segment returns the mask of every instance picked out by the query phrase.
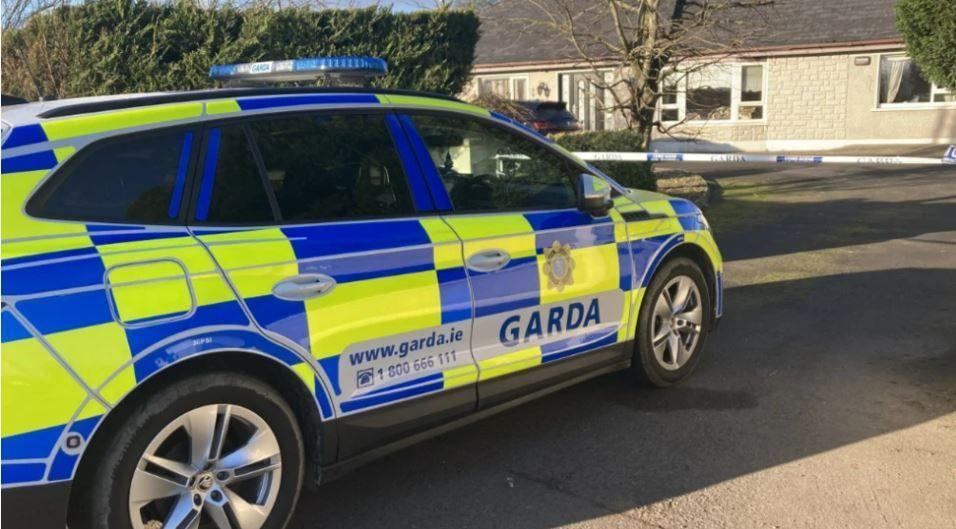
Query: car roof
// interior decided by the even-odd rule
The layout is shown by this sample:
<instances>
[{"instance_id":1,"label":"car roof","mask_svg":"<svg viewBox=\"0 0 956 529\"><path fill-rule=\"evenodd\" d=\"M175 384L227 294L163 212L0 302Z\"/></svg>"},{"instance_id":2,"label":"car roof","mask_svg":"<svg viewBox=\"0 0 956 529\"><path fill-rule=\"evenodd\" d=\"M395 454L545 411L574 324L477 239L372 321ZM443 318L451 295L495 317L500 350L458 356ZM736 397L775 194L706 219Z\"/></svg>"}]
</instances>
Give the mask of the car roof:
<instances>
[{"instance_id":1,"label":"car roof","mask_svg":"<svg viewBox=\"0 0 956 529\"><path fill-rule=\"evenodd\" d=\"M529 109L534 110L546 108L557 108L566 109L567 106L566 102L561 101L539 100L520 100L514 102Z\"/></svg>"},{"instance_id":2,"label":"car roof","mask_svg":"<svg viewBox=\"0 0 956 529\"><path fill-rule=\"evenodd\" d=\"M71 105L139 98L147 96L166 94L164 91L155 93L81 97L56 100L43 100L2 106L2 120L12 125L18 125L23 123L36 121L40 115L47 111Z\"/></svg>"},{"instance_id":3,"label":"car roof","mask_svg":"<svg viewBox=\"0 0 956 529\"><path fill-rule=\"evenodd\" d=\"M16 104L3 107L2 120L12 126L35 122L42 119L171 103L197 101L244 96L312 93L356 93L409 95L454 101L460 101L452 96L427 92L395 89L352 87L250 87L246 88L232 88L127 94L72 98Z\"/></svg>"}]
</instances>

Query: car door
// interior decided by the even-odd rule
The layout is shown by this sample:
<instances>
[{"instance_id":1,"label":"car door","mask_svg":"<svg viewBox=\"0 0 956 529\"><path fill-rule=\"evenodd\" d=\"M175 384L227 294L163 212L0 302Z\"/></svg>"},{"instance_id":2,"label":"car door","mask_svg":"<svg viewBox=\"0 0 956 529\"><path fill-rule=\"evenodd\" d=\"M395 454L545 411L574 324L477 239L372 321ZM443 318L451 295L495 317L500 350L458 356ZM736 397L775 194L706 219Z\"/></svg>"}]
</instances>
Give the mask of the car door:
<instances>
[{"instance_id":1,"label":"car door","mask_svg":"<svg viewBox=\"0 0 956 529\"><path fill-rule=\"evenodd\" d=\"M461 242L442 220L432 214L434 208L395 116L385 112L336 111L276 115L208 125L203 170L195 211L196 232L223 269L254 318L267 335L308 353L320 377L316 394L338 416L341 458L411 432L474 410L476 367L469 351L470 297L461 267Z\"/></svg>"},{"instance_id":2,"label":"car door","mask_svg":"<svg viewBox=\"0 0 956 529\"><path fill-rule=\"evenodd\" d=\"M445 194L452 210L442 217L463 241L464 261L474 300L472 350L479 367L479 400L482 407L620 360L627 355L619 344L628 338L624 326L628 319L631 266L629 262L625 227L619 214L596 218L578 209L575 181L583 170L542 141L497 121L447 113L415 113L402 117L425 168L433 173L428 181L442 183L432 194Z\"/></svg>"}]
</instances>

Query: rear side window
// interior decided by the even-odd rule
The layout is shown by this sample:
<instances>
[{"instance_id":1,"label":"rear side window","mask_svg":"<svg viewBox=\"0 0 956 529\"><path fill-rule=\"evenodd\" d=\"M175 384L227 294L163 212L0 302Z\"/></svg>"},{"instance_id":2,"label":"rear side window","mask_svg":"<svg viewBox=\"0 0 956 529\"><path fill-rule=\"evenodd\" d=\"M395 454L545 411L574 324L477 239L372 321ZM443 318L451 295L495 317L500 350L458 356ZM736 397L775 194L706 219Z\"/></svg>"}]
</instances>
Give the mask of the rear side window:
<instances>
[{"instance_id":1,"label":"rear side window","mask_svg":"<svg viewBox=\"0 0 956 529\"><path fill-rule=\"evenodd\" d=\"M253 120L221 128L220 153L211 192L208 214L204 219L201 214L204 197L200 193L197 218L213 222L252 223L263 221L270 205L274 216L284 223L303 223L312 221L411 215L415 212L404 172L383 114L333 114L319 113ZM215 138L211 138L208 150L214 149ZM234 197L224 203L221 198L227 195ZM205 177L202 188L210 185Z\"/></svg>"},{"instance_id":2,"label":"rear side window","mask_svg":"<svg viewBox=\"0 0 956 529\"><path fill-rule=\"evenodd\" d=\"M256 162L253 146L248 140L248 133L242 125L238 125L212 129L208 136L206 160L207 164L207 172L200 190L197 214L199 220L210 220L227 223L258 222L268 222L275 219L263 186L263 182Z\"/></svg>"},{"instance_id":3,"label":"rear side window","mask_svg":"<svg viewBox=\"0 0 956 529\"><path fill-rule=\"evenodd\" d=\"M179 129L153 134L107 140L84 151L55 175L40 189L27 206L27 212L36 217L106 222L133 223L168 223L178 217L194 135L192 131Z\"/></svg>"}]
</instances>

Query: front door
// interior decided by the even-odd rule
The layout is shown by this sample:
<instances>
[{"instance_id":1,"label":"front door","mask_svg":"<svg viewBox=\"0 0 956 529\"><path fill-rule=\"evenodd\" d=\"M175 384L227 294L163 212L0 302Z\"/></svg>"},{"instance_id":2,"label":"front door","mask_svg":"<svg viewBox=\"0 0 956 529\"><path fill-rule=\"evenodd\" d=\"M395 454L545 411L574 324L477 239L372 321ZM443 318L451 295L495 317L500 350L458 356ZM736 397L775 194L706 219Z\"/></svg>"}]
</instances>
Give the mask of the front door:
<instances>
[{"instance_id":1,"label":"front door","mask_svg":"<svg viewBox=\"0 0 956 529\"><path fill-rule=\"evenodd\" d=\"M203 227L200 237L225 271L258 324L270 335L313 358L323 386L316 389L317 398L326 398L340 420L341 457L347 457L388 440L474 410L476 369L468 348L470 332L470 300L465 277L446 270L461 270L461 242L440 218L421 216L433 207L414 164L403 163L401 129L395 117L385 112L343 113L286 114L211 125L206 133L205 172L198 194L195 222L220 227ZM222 226L231 223L253 225L241 228Z\"/></svg>"},{"instance_id":2,"label":"front door","mask_svg":"<svg viewBox=\"0 0 956 529\"><path fill-rule=\"evenodd\" d=\"M624 349L613 347L627 338L622 326L627 322L630 269L627 258L625 228L619 216L595 218L578 210L575 181L581 170L545 145L507 127L485 120L449 114L421 113L402 118L420 146L419 153L441 181L454 211L443 217L463 241L464 260L474 299L472 350L479 367L481 406L486 406L605 363L621 361ZM578 361L558 365L556 361L578 357ZM556 369L541 369L551 363Z\"/></svg>"}]
</instances>

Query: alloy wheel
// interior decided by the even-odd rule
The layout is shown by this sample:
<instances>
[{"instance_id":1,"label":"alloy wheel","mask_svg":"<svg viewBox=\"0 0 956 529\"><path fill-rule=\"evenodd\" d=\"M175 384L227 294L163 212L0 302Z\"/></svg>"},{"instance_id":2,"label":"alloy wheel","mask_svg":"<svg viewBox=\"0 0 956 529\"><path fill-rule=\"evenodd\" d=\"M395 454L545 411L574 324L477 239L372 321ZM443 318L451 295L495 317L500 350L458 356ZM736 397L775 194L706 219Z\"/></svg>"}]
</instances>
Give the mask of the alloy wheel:
<instances>
[{"instance_id":1,"label":"alloy wheel","mask_svg":"<svg viewBox=\"0 0 956 529\"><path fill-rule=\"evenodd\" d=\"M256 413L242 406L227 404L212 404L193 409L171 422L154 437L139 460L130 485L129 502L130 517L133 529L260 529L268 517L276 501L281 481L281 456L278 440L269 425Z\"/></svg>"},{"instance_id":2,"label":"alloy wheel","mask_svg":"<svg viewBox=\"0 0 956 529\"><path fill-rule=\"evenodd\" d=\"M655 303L652 324L652 343L654 354L660 366L667 370L672 371L679 369L687 363L693 353L701 334L701 326L703 311L700 292L695 282L689 276L678 276L671 279L662 290Z\"/></svg>"}]
</instances>

